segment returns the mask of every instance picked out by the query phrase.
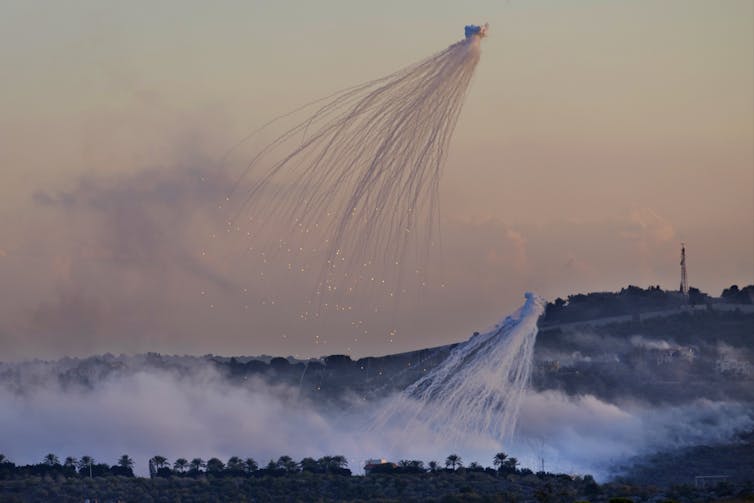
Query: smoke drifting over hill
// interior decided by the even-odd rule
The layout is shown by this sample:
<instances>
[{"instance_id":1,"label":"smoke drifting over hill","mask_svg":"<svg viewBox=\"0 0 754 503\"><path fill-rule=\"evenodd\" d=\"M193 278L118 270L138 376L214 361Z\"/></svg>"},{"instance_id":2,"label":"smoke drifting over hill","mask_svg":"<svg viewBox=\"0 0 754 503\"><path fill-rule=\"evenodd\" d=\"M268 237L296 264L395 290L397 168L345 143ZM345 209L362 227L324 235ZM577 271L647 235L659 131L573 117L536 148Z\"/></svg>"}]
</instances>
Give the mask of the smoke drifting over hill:
<instances>
[{"instance_id":1,"label":"smoke drifting over hill","mask_svg":"<svg viewBox=\"0 0 754 503\"><path fill-rule=\"evenodd\" d=\"M0 450L16 462L36 462L49 451L64 455L88 455L111 462L125 452L141 462L136 468L143 473L146 459L158 453L169 458L245 455L263 462L287 453L295 458L343 453L356 471L366 458L443 460L451 451L460 454L465 462L477 461L488 464L496 451L504 450L535 470L544 462L546 469L592 474L602 478L631 458L670 448L733 441L738 433L754 430L754 408L750 395L751 376L739 371L751 356L746 347L732 345L740 334L748 332L754 319L751 315L730 314L713 344L696 346L698 353L692 364L681 356L666 360L689 343L679 336L661 340L648 323L640 334L624 324L554 337L551 330L542 334L536 345L534 386L522 396L516 439L506 443L487 433L439 436L430 422L417 421L374 428L374 418L393 407L400 391L449 357L454 347L443 347L384 357L351 360L343 355L304 361L263 358L180 357L152 354L131 357L107 355L85 359L0 364L0 430L6 432ZM675 367L683 371L690 384L673 385L662 380ZM563 358L555 371L550 357L582 351L582 358ZM732 358L732 353L740 364L735 372L713 362ZM666 327L682 326L681 318L662 321ZM704 328L705 315L699 314L695 324ZM617 379L632 381L617 389ZM708 384L693 385L700 379Z\"/></svg>"},{"instance_id":2,"label":"smoke drifting over hill","mask_svg":"<svg viewBox=\"0 0 754 503\"><path fill-rule=\"evenodd\" d=\"M522 407L518 444L523 452L529 446L529 460L533 467L538 467L537 458L545 460L546 468L579 473L590 472L603 479L619 466L625 466L634 457L669 449L702 444L708 445L732 441L736 434L754 429L754 408L748 403L699 400L681 405L613 404L590 395L571 397L557 391L528 394Z\"/></svg>"},{"instance_id":3,"label":"smoke drifting over hill","mask_svg":"<svg viewBox=\"0 0 754 503\"><path fill-rule=\"evenodd\" d=\"M380 403L356 403L348 410L324 408L301 396L295 387L271 384L256 378L241 385L230 382L207 365L197 364L188 376L148 367L130 373L110 376L93 389L32 386L16 394L5 387L0 392L0 429L5 432L1 451L18 462L37 462L48 452L79 456L87 453L99 460L113 462L124 452L137 459L137 471L145 472L147 459L157 453L171 458L249 455L262 462L287 454L297 458L335 453L345 454L356 471L365 459L379 455L391 459L442 459L454 451L466 461L488 462L499 449L517 456L526 465L538 470L540 458L544 458L547 470L562 470L606 476L609 466L630 457L666 448L727 441L739 432L754 428L754 412L749 404L701 400L681 406L615 405L589 395L573 398L556 391L526 394L521 407L517 441L505 446L490 438L469 438L465 443L441 444L433 433L414 423L410 430L370 431L365 428L370 416L379 410Z\"/></svg>"}]
</instances>

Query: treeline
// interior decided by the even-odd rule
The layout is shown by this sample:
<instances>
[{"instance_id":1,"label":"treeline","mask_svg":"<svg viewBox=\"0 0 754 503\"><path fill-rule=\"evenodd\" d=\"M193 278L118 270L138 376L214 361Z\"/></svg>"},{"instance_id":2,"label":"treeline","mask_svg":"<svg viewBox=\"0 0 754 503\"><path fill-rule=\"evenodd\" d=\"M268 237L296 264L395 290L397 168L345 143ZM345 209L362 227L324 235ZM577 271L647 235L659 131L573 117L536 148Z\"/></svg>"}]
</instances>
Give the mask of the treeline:
<instances>
[{"instance_id":1,"label":"treeline","mask_svg":"<svg viewBox=\"0 0 754 503\"><path fill-rule=\"evenodd\" d=\"M306 457L297 462L289 456L285 455L275 460L271 460L264 466L259 465L254 458L233 456L225 462L215 456L205 461L201 458L179 458L171 463L165 456L155 456L149 460L150 477L196 477L203 474L222 477L260 477L267 476L280 477L304 472L348 476L352 475L347 459L343 455L325 456L318 459ZM443 465L436 461L430 461L425 465L424 461L403 459L395 463L391 462L369 463L364 467L367 474L409 474L445 472L486 472L492 474L532 474L531 470L519 467L518 460L500 451L492 459L494 468L484 466L474 461L465 467L460 456L452 454L446 458Z\"/></svg>"},{"instance_id":2,"label":"treeline","mask_svg":"<svg viewBox=\"0 0 754 503\"><path fill-rule=\"evenodd\" d=\"M90 478L111 476L134 477L133 467L135 462L127 455L121 456L115 464L98 463L90 456L83 456L78 459L74 457L66 457L62 462L54 453L46 454L40 464L18 465L7 459L5 455L0 454L0 480L20 479L37 476L45 476L71 478L76 477L86 477Z\"/></svg>"},{"instance_id":3,"label":"treeline","mask_svg":"<svg viewBox=\"0 0 754 503\"><path fill-rule=\"evenodd\" d=\"M200 476L229 477L280 477L302 473L352 476L347 460L343 455L325 456L318 459L306 457L297 462L287 454L260 466L254 458L233 456L225 462L215 456L206 460L199 458L177 458L171 463L166 457L158 455L148 460L150 478L161 478L179 477L196 478ZM18 466L0 453L0 480L17 479L36 476L50 476L67 478L78 477L90 478L111 476L134 477L134 460L124 453L115 464L97 463L93 457L87 455L80 458L67 457L61 462L57 455L51 453L46 455L40 463ZM384 461L368 463L364 468L367 474L413 474L447 472L468 473L483 472L494 475L516 474L529 475L534 472L526 468L520 468L518 460L500 451L492 459L493 467L486 467L474 461L465 467L460 456L452 454L446 458L443 465L436 461L430 461L426 464L420 460L401 460L396 463Z\"/></svg>"},{"instance_id":4,"label":"treeline","mask_svg":"<svg viewBox=\"0 0 754 503\"><path fill-rule=\"evenodd\" d=\"M721 300L727 303L738 304L754 304L754 285L750 285L740 288L734 284L731 287L724 289L721 295Z\"/></svg>"},{"instance_id":5,"label":"treeline","mask_svg":"<svg viewBox=\"0 0 754 503\"><path fill-rule=\"evenodd\" d=\"M197 477L201 475L208 475L220 477L281 476L303 472L349 476L353 473L347 468L348 464L347 460L343 455L327 456L316 459L307 457L296 463L290 456L282 456L262 467L252 458L231 457L225 462L215 457L205 460L198 458L191 459L179 458L171 463L163 456L157 455L148 460L150 477ZM134 461L130 456L123 454L114 465L96 462L93 457L87 455L80 458L67 457L61 462L57 455L49 453L37 464L17 465L0 453L0 480L19 479L36 476L48 476L69 478L76 477L91 478L113 476L134 477Z\"/></svg>"},{"instance_id":6,"label":"treeline","mask_svg":"<svg viewBox=\"0 0 754 503\"><path fill-rule=\"evenodd\" d=\"M473 462L465 465L459 456L451 454L442 463L433 461L404 460L394 463L375 461L368 476L342 476L334 474L347 466L347 460L341 456L326 456L318 459L304 458L297 462L285 455L260 468L252 458L231 457L225 461L213 457L207 460L179 458L170 463L164 456L155 456L149 460L155 472L152 478L125 476L108 476L89 455L80 459L68 458L61 462L49 454L37 465L17 466L4 456L0 457L0 469L17 474L10 478L0 478L0 502L45 502L78 503L85 501L179 501L186 503L214 501L380 501L387 502L422 501L438 503L477 501L497 502L532 501L543 503L564 503L576 501L591 501L595 503L626 503L630 501L669 501L689 502L729 500L752 501L751 485L730 484L697 490L690 486L660 487L625 483L598 485L592 477L538 472L519 467L516 459L499 452L491 461L492 467L485 467ZM62 467L69 476L30 475L25 469L39 467ZM112 467L131 468L134 460L124 454Z\"/></svg>"},{"instance_id":7,"label":"treeline","mask_svg":"<svg viewBox=\"0 0 754 503\"><path fill-rule=\"evenodd\" d=\"M685 305L720 304L754 304L754 284L740 289L736 284L723 290L720 297L714 298L694 287L689 288L688 297L678 291L664 290L659 286L650 286L645 289L632 284L618 292L599 292L569 295L566 299L560 298L547 303L543 320L546 323L566 323L606 317L632 315L641 312L675 309Z\"/></svg>"},{"instance_id":8,"label":"treeline","mask_svg":"<svg viewBox=\"0 0 754 503\"><path fill-rule=\"evenodd\" d=\"M486 467L477 462L471 462L468 466L464 466L463 461L457 454L451 454L445 459L444 468L436 461L429 461L426 465L420 460L402 460L397 463L385 462L366 466L365 470L371 474L409 474L447 472L472 473L484 472L493 475L514 474L528 475L534 473L526 468L518 468L519 462L515 457L510 457L503 452L498 452L492 459L493 467Z\"/></svg>"},{"instance_id":9,"label":"treeline","mask_svg":"<svg viewBox=\"0 0 754 503\"><path fill-rule=\"evenodd\" d=\"M257 477L270 476L277 477L304 472L349 476L353 473L347 468L348 464L347 459L343 455L327 456L316 459L307 457L298 462L294 461L289 455L280 456L277 461L271 460L264 466L260 466L252 457L243 458L238 456L232 456L225 462L218 458L214 457L205 461L201 458L194 458L190 460L183 458L178 458L172 463L163 456L155 456L149 460L149 471L151 477L197 477L201 475L210 475L220 477Z\"/></svg>"}]
</instances>

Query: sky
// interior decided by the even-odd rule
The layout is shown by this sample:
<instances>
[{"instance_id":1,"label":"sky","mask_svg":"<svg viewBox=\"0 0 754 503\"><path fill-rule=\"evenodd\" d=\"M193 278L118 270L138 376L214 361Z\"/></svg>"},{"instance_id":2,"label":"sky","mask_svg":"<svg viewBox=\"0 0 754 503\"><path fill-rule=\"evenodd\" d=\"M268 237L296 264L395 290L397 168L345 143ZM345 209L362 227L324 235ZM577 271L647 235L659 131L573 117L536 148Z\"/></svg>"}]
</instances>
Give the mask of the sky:
<instances>
[{"instance_id":1,"label":"sky","mask_svg":"<svg viewBox=\"0 0 754 503\"><path fill-rule=\"evenodd\" d=\"M531 290L550 299L578 292L617 290L629 284L678 288L680 242L686 242L690 284L717 296L727 285L754 283L754 5L749 1L682 1L292 2L98 2L92 1L38 2L0 1L0 173L0 360L156 351L181 354L369 355L390 353L455 342L486 328L523 303L523 293ZM344 87L379 77L443 49L463 36L464 24L490 22L490 31L453 140L440 189L443 249L434 251L431 280L389 308L367 297L353 299L354 311L301 320L306 280L269 266L261 279L258 261L241 252L236 239L207 237L223 226L211 214L227 188L217 163L227 148L273 117Z\"/></svg>"}]
</instances>

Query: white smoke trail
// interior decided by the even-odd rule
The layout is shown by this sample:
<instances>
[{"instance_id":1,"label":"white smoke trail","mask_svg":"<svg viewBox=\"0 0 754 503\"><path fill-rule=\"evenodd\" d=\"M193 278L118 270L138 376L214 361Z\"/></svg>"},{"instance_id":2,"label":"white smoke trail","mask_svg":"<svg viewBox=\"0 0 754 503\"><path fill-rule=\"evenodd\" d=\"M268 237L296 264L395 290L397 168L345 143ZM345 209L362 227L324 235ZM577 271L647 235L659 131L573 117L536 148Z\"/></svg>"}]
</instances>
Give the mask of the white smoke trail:
<instances>
[{"instance_id":1,"label":"white smoke trail","mask_svg":"<svg viewBox=\"0 0 754 503\"><path fill-rule=\"evenodd\" d=\"M530 379L538 319L543 312L545 300L528 292L525 304L492 330L483 334L477 334L455 347L444 361L387 403L372 426L376 429L391 429L401 425L408 431L418 426L430 427L445 443L463 445L470 437L491 438L504 444L511 439L515 429L520 405Z\"/></svg>"},{"instance_id":2,"label":"white smoke trail","mask_svg":"<svg viewBox=\"0 0 754 503\"><path fill-rule=\"evenodd\" d=\"M378 266L383 271L399 271L411 240L415 240L422 252L427 253L437 224L437 195L440 176L449 145L467 90L480 56L480 39L486 35L486 26L466 26L466 38L430 57L390 75L343 91L311 104L318 106L312 115L292 127L257 152L238 176L233 192L227 198L232 217L228 222L229 231L245 231L252 238L258 238L265 228L287 227L296 240L295 251L322 251L325 263L318 280L318 291L331 291L335 288L376 281L364 271Z\"/></svg>"}]
</instances>

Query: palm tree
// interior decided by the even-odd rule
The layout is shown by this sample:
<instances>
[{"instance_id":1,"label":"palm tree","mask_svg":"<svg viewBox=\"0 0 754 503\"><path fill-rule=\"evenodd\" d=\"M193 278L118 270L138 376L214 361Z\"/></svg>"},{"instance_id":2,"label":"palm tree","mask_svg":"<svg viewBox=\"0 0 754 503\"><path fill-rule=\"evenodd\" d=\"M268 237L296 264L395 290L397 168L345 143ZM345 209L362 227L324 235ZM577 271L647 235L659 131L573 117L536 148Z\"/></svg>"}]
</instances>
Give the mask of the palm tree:
<instances>
[{"instance_id":1,"label":"palm tree","mask_svg":"<svg viewBox=\"0 0 754 503\"><path fill-rule=\"evenodd\" d=\"M83 470L88 467L89 471L90 478L94 477L93 476L92 471L92 464L94 463L94 459L91 456L85 455L80 458L78 462L79 473Z\"/></svg>"},{"instance_id":2,"label":"palm tree","mask_svg":"<svg viewBox=\"0 0 754 503\"><path fill-rule=\"evenodd\" d=\"M189 465L190 466L190 470L198 472L199 471L203 468L206 467L206 463L200 458L193 458Z\"/></svg>"},{"instance_id":3,"label":"palm tree","mask_svg":"<svg viewBox=\"0 0 754 503\"><path fill-rule=\"evenodd\" d=\"M132 458L126 454L124 454L118 459L117 464L119 466L125 469L132 469L134 465L134 462Z\"/></svg>"},{"instance_id":4,"label":"palm tree","mask_svg":"<svg viewBox=\"0 0 754 503\"><path fill-rule=\"evenodd\" d=\"M77 467L80 469L85 468L93 464L94 460L91 456L85 455L78 460Z\"/></svg>"},{"instance_id":5,"label":"palm tree","mask_svg":"<svg viewBox=\"0 0 754 503\"><path fill-rule=\"evenodd\" d=\"M244 465L243 461L240 457L236 456L232 456L227 462L226 469L232 471L240 471L243 469Z\"/></svg>"},{"instance_id":6,"label":"palm tree","mask_svg":"<svg viewBox=\"0 0 754 503\"><path fill-rule=\"evenodd\" d=\"M430 470L430 472L434 473L437 471L438 467L439 466L437 461L431 460L433 461L429 461L428 466Z\"/></svg>"},{"instance_id":7,"label":"palm tree","mask_svg":"<svg viewBox=\"0 0 754 503\"><path fill-rule=\"evenodd\" d=\"M251 473L257 470L258 468L258 464L253 458L249 457L244 461L244 469L247 473Z\"/></svg>"},{"instance_id":8,"label":"palm tree","mask_svg":"<svg viewBox=\"0 0 754 503\"><path fill-rule=\"evenodd\" d=\"M510 471L515 472L518 464L518 460L514 457L510 457L506 460L505 464L506 468L508 468Z\"/></svg>"},{"instance_id":9,"label":"palm tree","mask_svg":"<svg viewBox=\"0 0 754 503\"><path fill-rule=\"evenodd\" d=\"M462 465L462 461L460 457L456 454L451 454L446 458L445 465L446 467L450 467L452 470L456 470L457 467L461 467Z\"/></svg>"},{"instance_id":10,"label":"palm tree","mask_svg":"<svg viewBox=\"0 0 754 503\"><path fill-rule=\"evenodd\" d=\"M493 464L498 470L499 471L501 470L505 462L508 457L504 452L499 452L494 456L493 460Z\"/></svg>"},{"instance_id":11,"label":"palm tree","mask_svg":"<svg viewBox=\"0 0 754 503\"><path fill-rule=\"evenodd\" d=\"M184 458L177 458L173 465L174 470L179 471L177 472L181 473L185 472L189 465L189 462Z\"/></svg>"},{"instance_id":12,"label":"palm tree","mask_svg":"<svg viewBox=\"0 0 754 503\"><path fill-rule=\"evenodd\" d=\"M48 453L43 459L43 463L46 465L50 466L59 465L59 459L55 454L51 453Z\"/></svg>"},{"instance_id":13,"label":"palm tree","mask_svg":"<svg viewBox=\"0 0 754 503\"><path fill-rule=\"evenodd\" d=\"M64 461L63 466L67 468L76 468L78 464L78 460L74 457L70 456L67 456Z\"/></svg>"},{"instance_id":14,"label":"palm tree","mask_svg":"<svg viewBox=\"0 0 754 503\"><path fill-rule=\"evenodd\" d=\"M152 465L153 464L155 468L155 469L159 470L160 469L168 466L168 459L162 456L158 455L151 458Z\"/></svg>"}]
</instances>

